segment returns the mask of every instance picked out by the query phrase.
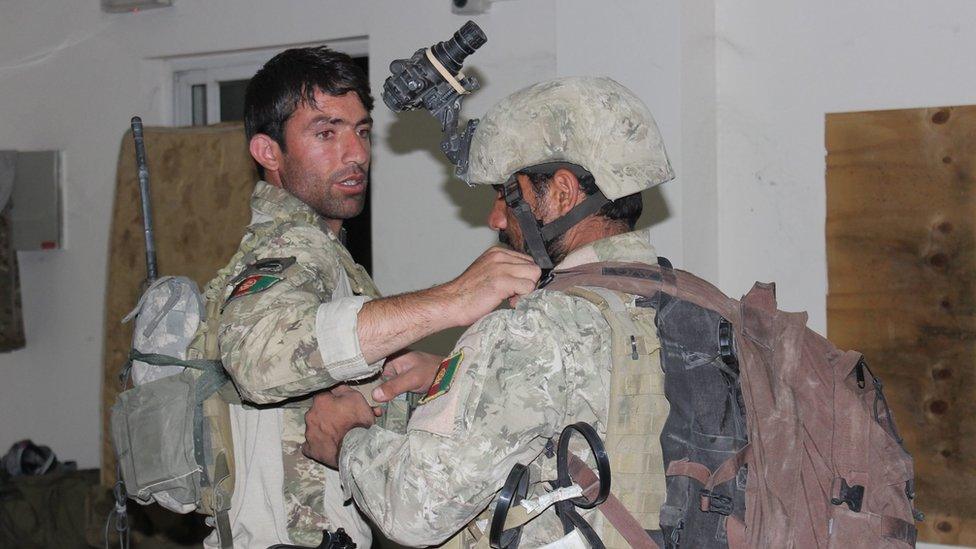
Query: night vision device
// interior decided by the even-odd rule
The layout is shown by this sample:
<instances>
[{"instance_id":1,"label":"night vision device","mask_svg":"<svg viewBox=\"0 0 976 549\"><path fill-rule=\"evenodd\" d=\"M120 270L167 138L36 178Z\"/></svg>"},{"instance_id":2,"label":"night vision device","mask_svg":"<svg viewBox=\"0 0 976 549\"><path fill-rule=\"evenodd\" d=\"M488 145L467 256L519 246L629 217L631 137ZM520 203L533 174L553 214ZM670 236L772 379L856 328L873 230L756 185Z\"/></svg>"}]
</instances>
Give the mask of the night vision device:
<instances>
[{"instance_id":1,"label":"night vision device","mask_svg":"<svg viewBox=\"0 0 976 549\"><path fill-rule=\"evenodd\" d=\"M441 150L456 167L455 172L460 176L467 172L469 146L479 120L469 120L465 128L458 131L458 119L463 96L479 89L480 85L476 78L464 75L461 71L464 60L487 42L487 37L480 27L472 21L468 21L450 39L416 51L410 58L394 60L390 66L391 75L385 81L382 96L386 105L396 113L424 108L439 120L444 136L441 143Z\"/></svg>"}]
</instances>

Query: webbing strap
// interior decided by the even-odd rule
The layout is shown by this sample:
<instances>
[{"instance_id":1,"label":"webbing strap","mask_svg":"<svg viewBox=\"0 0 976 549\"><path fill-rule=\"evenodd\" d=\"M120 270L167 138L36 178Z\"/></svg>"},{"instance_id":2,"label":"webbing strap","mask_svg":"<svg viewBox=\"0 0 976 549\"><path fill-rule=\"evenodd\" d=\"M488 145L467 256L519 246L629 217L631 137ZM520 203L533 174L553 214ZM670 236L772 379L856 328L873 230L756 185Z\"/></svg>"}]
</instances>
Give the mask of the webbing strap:
<instances>
[{"instance_id":1,"label":"webbing strap","mask_svg":"<svg viewBox=\"0 0 976 549\"><path fill-rule=\"evenodd\" d=\"M752 455L752 448L750 443L742 448L733 456L725 461L712 473L710 477L704 485L705 490L710 490L716 486L729 481L735 478L739 469L751 459Z\"/></svg>"},{"instance_id":2,"label":"webbing strap","mask_svg":"<svg viewBox=\"0 0 976 549\"><path fill-rule=\"evenodd\" d=\"M744 522L743 522L733 515L726 516L726 537L729 549L747 549L748 545L745 531L746 529Z\"/></svg>"},{"instance_id":3,"label":"webbing strap","mask_svg":"<svg viewBox=\"0 0 976 549\"><path fill-rule=\"evenodd\" d=\"M129 354L129 362L137 361L156 366L180 366L204 372L211 372L220 374L226 377L220 360L195 359L186 360L167 355L154 353L142 353L136 349L132 349Z\"/></svg>"},{"instance_id":4,"label":"webbing strap","mask_svg":"<svg viewBox=\"0 0 976 549\"><path fill-rule=\"evenodd\" d=\"M213 479L208 478L205 454L204 426L205 418L203 410L204 402L218 391L228 380L226 373L209 370L199 376L194 387L195 402L193 424L194 457L197 463L201 468L201 486L212 486Z\"/></svg>"},{"instance_id":5,"label":"webbing strap","mask_svg":"<svg viewBox=\"0 0 976 549\"><path fill-rule=\"evenodd\" d=\"M597 212L606 204L610 202L600 191L590 195L564 215L557 219L541 227L540 231L544 240L548 242L553 240L557 237L564 233L585 218Z\"/></svg>"},{"instance_id":6,"label":"webbing strap","mask_svg":"<svg viewBox=\"0 0 976 549\"><path fill-rule=\"evenodd\" d=\"M539 227L539 223L532 212L528 204L524 201L518 180L516 179L505 186L505 198L507 206L511 209L519 223L524 243L530 254L541 269L546 270L553 268L553 263L547 252Z\"/></svg>"},{"instance_id":7,"label":"webbing strap","mask_svg":"<svg viewBox=\"0 0 976 549\"><path fill-rule=\"evenodd\" d=\"M617 292L601 287L592 286L590 287L575 287L564 290L565 293L584 299L595 305L611 326L612 332L615 327L614 324L620 324L617 336L625 338L639 333L632 319L627 313L626 305Z\"/></svg>"},{"instance_id":8,"label":"webbing strap","mask_svg":"<svg viewBox=\"0 0 976 549\"><path fill-rule=\"evenodd\" d=\"M683 476L691 478L697 481L704 486L708 481L712 474L711 470L703 464L692 462L687 458L670 462L666 471L666 476Z\"/></svg>"},{"instance_id":9,"label":"webbing strap","mask_svg":"<svg viewBox=\"0 0 976 549\"><path fill-rule=\"evenodd\" d=\"M741 316L738 302L729 298L717 288L707 282L684 271L674 270L666 276L670 280L674 274L673 282L663 280L662 267L638 263L598 262L553 272L554 277L546 289L561 291L573 286L600 286L625 293L651 299L659 292L663 291L675 297L716 312L736 325Z\"/></svg>"},{"instance_id":10,"label":"webbing strap","mask_svg":"<svg viewBox=\"0 0 976 549\"><path fill-rule=\"evenodd\" d=\"M598 507L601 512L632 548L640 549L659 549L659 547L622 503L611 493L603 504ZM569 462L571 475L580 485L592 488L598 486L600 482L589 466L574 454L569 453Z\"/></svg>"},{"instance_id":11,"label":"webbing strap","mask_svg":"<svg viewBox=\"0 0 976 549\"><path fill-rule=\"evenodd\" d=\"M906 521L890 516L881 516L881 533L884 537L903 541L913 546L915 545L917 538L917 528L912 524Z\"/></svg>"},{"instance_id":12,"label":"webbing strap","mask_svg":"<svg viewBox=\"0 0 976 549\"><path fill-rule=\"evenodd\" d=\"M215 479L213 491L213 503L214 518L217 528L220 545L222 549L233 549L233 537L229 519L230 499L229 495L222 490L221 485L224 481L230 477L229 465L225 453L220 453L216 460L214 473Z\"/></svg>"}]
</instances>

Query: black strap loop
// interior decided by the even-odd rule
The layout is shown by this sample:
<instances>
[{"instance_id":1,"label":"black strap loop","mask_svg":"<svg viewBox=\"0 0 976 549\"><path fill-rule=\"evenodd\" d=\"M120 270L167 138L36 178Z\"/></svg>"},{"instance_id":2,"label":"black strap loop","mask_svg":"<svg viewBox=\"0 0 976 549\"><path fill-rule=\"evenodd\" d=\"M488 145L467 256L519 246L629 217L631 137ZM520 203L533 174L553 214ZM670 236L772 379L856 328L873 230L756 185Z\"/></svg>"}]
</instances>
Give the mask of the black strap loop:
<instances>
[{"instance_id":1,"label":"black strap loop","mask_svg":"<svg viewBox=\"0 0 976 549\"><path fill-rule=\"evenodd\" d=\"M597 212L606 204L610 202L599 190L594 194L590 195L563 216L541 227L540 231L543 239L547 242L551 242L585 218Z\"/></svg>"},{"instance_id":2,"label":"black strap loop","mask_svg":"<svg viewBox=\"0 0 976 549\"><path fill-rule=\"evenodd\" d=\"M517 463L513 467L508 476L503 487L498 496L489 531L489 544L492 549L514 549L518 547L522 530L522 525L506 530L504 528L510 509L526 497L528 490L529 477L527 466Z\"/></svg>"},{"instance_id":3,"label":"black strap loop","mask_svg":"<svg viewBox=\"0 0 976 549\"><path fill-rule=\"evenodd\" d=\"M557 450L557 470L558 488L570 487L574 482L570 475L569 458L569 444L574 432L580 434L588 444L595 460L599 479L599 489L596 497L592 500L588 500L585 495L568 500L575 506L584 509L591 509L603 503L609 496L611 485L611 471L609 458L602 441L594 428L586 422L579 422L565 426L560 435Z\"/></svg>"}]
</instances>

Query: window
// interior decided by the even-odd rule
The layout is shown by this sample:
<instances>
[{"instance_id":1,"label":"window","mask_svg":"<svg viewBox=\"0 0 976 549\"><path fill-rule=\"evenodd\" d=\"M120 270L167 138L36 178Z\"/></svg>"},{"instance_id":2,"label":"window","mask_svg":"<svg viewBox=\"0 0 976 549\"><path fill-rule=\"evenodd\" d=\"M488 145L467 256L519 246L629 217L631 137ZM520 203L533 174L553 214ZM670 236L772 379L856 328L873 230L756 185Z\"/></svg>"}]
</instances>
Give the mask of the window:
<instances>
[{"instance_id":1,"label":"window","mask_svg":"<svg viewBox=\"0 0 976 549\"><path fill-rule=\"evenodd\" d=\"M195 126L243 120L243 107L245 90L250 78L269 59L291 45L278 48L254 51L186 57L173 60L174 80L174 123L178 126ZM372 186L370 182L363 212L358 216L344 223L347 233L346 245L352 257L372 274L371 247L371 220L370 196ZM368 75L367 43L365 39L350 39L326 43L330 48L349 54Z\"/></svg>"}]
</instances>

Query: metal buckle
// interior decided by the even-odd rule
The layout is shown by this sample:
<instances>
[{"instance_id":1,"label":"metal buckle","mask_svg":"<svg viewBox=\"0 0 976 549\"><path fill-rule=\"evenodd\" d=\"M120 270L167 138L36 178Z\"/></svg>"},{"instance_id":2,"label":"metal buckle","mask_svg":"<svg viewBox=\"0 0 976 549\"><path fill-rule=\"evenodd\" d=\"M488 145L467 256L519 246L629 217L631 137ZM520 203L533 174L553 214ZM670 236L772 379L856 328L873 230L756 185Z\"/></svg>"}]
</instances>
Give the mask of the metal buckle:
<instances>
[{"instance_id":1,"label":"metal buckle","mask_svg":"<svg viewBox=\"0 0 976 549\"><path fill-rule=\"evenodd\" d=\"M839 497L835 498L831 498L831 503L838 506L846 503L850 510L856 512L860 512L865 490L864 486L860 485L848 485L846 479L841 478L841 484L839 492Z\"/></svg>"},{"instance_id":2,"label":"metal buckle","mask_svg":"<svg viewBox=\"0 0 976 549\"><path fill-rule=\"evenodd\" d=\"M699 492L703 502L708 501L707 509L702 509L708 512L712 512L727 516L731 515L733 510L733 501L731 497L719 494L706 489L703 489Z\"/></svg>"}]
</instances>

